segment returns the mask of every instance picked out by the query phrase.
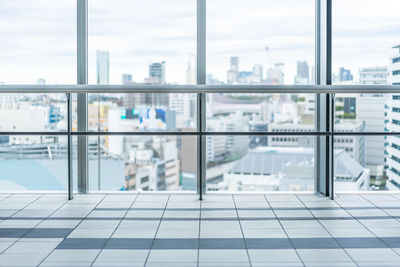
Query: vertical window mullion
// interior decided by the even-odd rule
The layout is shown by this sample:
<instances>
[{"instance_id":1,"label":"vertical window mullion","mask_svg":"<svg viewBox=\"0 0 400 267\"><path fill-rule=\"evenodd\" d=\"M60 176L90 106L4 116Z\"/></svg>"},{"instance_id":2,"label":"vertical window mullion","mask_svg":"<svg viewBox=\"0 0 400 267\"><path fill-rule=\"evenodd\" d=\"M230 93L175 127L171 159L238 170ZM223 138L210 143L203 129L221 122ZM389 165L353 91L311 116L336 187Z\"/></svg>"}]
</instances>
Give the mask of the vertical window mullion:
<instances>
[{"instance_id":1,"label":"vertical window mullion","mask_svg":"<svg viewBox=\"0 0 400 267\"><path fill-rule=\"evenodd\" d=\"M331 106L332 104L332 94L317 94L316 101L315 126L317 131L322 132L330 132L330 136L319 136L316 138L315 155L315 184L315 192L333 198L333 147L332 122L333 122ZM331 60L332 42L331 20L332 0L316 0L316 58L316 85L331 85L331 69L332 64Z\"/></svg>"},{"instance_id":2,"label":"vertical window mullion","mask_svg":"<svg viewBox=\"0 0 400 267\"><path fill-rule=\"evenodd\" d=\"M206 130L206 109L205 111L206 103L206 97L205 93L197 93L197 131L201 134L197 136L197 191L201 200L206 188L206 136L203 134ZM196 63L197 85L206 85L206 0L197 0L197 47L196 56L197 58Z\"/></svg>"},{"instance_id":3,"label":"vertical window mullion","mask_svg":"<svg viewBox=\"0 0 400 267\"><path fill-rule=\"evenodd\" d=\"M87 85L88 81L88 0L77 0L77 81L78 85ZM78 193L86 193L88 189L88 139L87 135L80 135L76 138L78 139L77 148L78 170ZM88 97L86 93L77 93L77 125L78 131L86 132L88 128Z\"/></svg>"}]
</instances>

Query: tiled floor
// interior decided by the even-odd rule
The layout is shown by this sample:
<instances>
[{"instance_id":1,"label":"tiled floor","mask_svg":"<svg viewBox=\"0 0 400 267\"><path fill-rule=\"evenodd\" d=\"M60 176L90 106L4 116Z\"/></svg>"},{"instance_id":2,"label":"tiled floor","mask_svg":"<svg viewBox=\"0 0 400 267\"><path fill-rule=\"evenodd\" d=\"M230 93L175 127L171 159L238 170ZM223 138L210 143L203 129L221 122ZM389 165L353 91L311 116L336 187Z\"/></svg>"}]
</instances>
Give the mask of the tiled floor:
<instances>
[{"instance_id":1,"label":"tiled floor","mask_svg":"<svg viewBox=\"0 0 400 267\"><path fill-rule=\"evenodd\" d=\"M73 201L66 201L66 195L48 194L0 194L0 266L169 266L173 267L188 266L328 266L400 266L400 195L378 194L338 195L334 201L321 197L301 194L239 195L206 195L204 200L200 202L196 195L166 194L102 194L76 195Z\"/></svg>"}]
</instances>

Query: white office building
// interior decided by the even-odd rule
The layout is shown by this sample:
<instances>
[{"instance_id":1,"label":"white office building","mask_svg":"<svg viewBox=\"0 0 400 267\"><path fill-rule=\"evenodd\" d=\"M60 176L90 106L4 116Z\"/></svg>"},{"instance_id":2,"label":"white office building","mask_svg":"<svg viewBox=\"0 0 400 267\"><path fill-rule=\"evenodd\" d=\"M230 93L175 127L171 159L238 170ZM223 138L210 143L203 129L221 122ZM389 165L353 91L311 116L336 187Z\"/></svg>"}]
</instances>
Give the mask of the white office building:
<instances>
[{"instance_id":1,"label":"white office building","mask_svg":"<svg viewBox=\"0 0 400 267\"><path fill-rule=\"evenodd\" d=\"M400 136L387 136L387 177L388 175L387 188L390 190L400 190ZM387 127L387 131L392 132L400 132L400 95L390 95L388 102ZM392 63L390 67L391 77L391 83L395 85L400 85L400 45L395 46L396 52L392 59Z\"/></svg>"},{"instance_id":2,"label":"white office building","mask_svg":"<svg viewBox=\"0 0 400 267\"><path fill-rule=\"evenodd\" d=\"M386 67L381 67L377 66L379 67L374 67L360 68L359 71L359 83L365 85L383 85L388 84L389 75L388 68Z\"/></svg>"},{"instance_id":3,"label":"white office building","mask_svg":"<svg viewBox=\"0 0 400 267\"><path fill-rule=\"evenodd\" d=\"M109 52L107 51L98 51L96 52L97 66L97 84L104 85L110 84L109 83Z\"/></svg>"}]
</instances>

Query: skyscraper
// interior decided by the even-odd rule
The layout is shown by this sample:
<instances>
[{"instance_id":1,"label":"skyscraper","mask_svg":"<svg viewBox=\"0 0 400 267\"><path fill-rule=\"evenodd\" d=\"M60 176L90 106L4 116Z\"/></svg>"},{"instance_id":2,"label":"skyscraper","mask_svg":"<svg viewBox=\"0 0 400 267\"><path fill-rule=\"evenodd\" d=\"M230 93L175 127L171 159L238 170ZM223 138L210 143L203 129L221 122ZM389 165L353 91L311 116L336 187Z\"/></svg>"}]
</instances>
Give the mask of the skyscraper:
<instances>
[{"instance_id":1,"label":"skyscraper","mask_svg":"<svg viewBox=\"0 0 400 267\"><path fill-rule=\"evenodd\" d=\"M97 84L109 84L109 52L107 51L98 51L96 52L97 66Z\"/></svg>"},{"instance_id":2,"label":"skyscraper","mask_svg":"<svg viewBox=\"0 0 400 267\"><path fill-rule=\"evenodd\" d=\"M236 55L235 57L231 57L230 60L230 62L231 70L235 72L239 72L239 59Z\"/></svg>"},{"instance_id":3,"label":"skyscraper","mask_svg":"<svg viewBox=\"0 0 400 267\"><path fill-rule=\"evenodd\" d=\"M338 77L340 82L353 81L353 74L352 76L351 71L342 67L339 70L339 77Z\"/></svg>"},{"instance_id":4,"label":"skyscraper","mask_svg":"<svg viewBox=\"0 0 400 267\"><path fill-rule=\"evenodd\" d=\"M227 83L230 84L236 83L238 81L239 67L239 58L235 56L230 58L230 68L227 73Z\"/></svg>"},{"instance_id":5,"label":"skyscraper","mask_svg":"<svg viewBox=\"0 0 400 267\"><path fill-rule=\"evenodd\" d=\"M150 78L152 83L161 84L165 84L165 73L166 65L165 61L163 61L160 63L156 62L151 64L149 67L149 78Z\"/></svg>"},{"instance_id":6,"label":"skyscraper","mask_svg":"<svg viewBox=\"0 0 400 267\"><path fill-rule=\"evenodd\" d=\"M259 82L261 82L263 79L263 66L259 64L257 64L253 66L252 74L253 78L254 79L255 79Z\"/></svg>"},{"instance_id":7,"label":"skyscraper","mask_svg":"<svg viewBox=\"0 0 400 267\"><path fill-rule=\"evenodd\" d=\"M400 190L400 136L387 136L387 175L388 177L387 186L389 190ZM400 131L400 94L394 94L396 95L391 95L388 101L387 120L388 118L386 126L387 131L391 132ZM392 58L391 71L391 81L393 85L400 85L400 44L392 48L398 49L396 55Z\"/></svg>"},{"instance_id":8,"label":"skyscraper","mask_svg":"<svg viewBox=\"0 0 400 267\"><path fill-rule=\"evenodd\" d=\"M133 82L132 79L132 75L130 74L122 74L122 84L131 84Z\"/></svg>"},{"instance_id":9,"label":"skyscraper","mask_svg":"<svg viewBox=\"0 0 400 267\"><path fill-rule=\"evenodd\" d=\"M295 84L309 84L309 67L307 61L297 61L297 74L295 78Z\"/></svg>"},{"instance_id":10,"label":"skyscraper","mask_svg":"<svg viewBox=\"0 0 400 267\"><path fill-rule=\"evenodd\" d=\"M196 60L195 55L191 55L190 57L186 71L186 84L190 85L194 85L197 83Z\"/></svg>"},{"instance_id":11,"label":"skyscraper","mask_svg":"<svg viewBox=\"0 0 400 267\"><path fill-rule=\"evenodd\" d=\"M273 69L272 67L267 70L267 84L278 85L283 85L284 83L284 63L280 62L276 63L275 62L275 66Z\"/></svg>"}]
</instances>

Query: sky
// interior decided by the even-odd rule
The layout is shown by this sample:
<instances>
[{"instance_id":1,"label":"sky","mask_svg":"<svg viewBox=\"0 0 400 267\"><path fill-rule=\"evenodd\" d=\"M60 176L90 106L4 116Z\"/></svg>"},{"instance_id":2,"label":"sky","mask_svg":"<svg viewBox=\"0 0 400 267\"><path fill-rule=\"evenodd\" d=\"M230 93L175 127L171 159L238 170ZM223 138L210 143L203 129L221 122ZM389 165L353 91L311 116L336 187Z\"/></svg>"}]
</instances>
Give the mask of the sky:
<instances>
[{"instance_id":1,"label":"sky","mask_svg":"<svg viewBox=\"0 0 400 267\"><path fill-rule=\"evenodd\" d=\"M96 83L96 50L107 50L110 54L110 84L121 84L123 73L132 74L134 82L142 82L148 75L148 66L154 62L166 61L166 78L168 83L184 84L186 80L186 71L190 57L196 52L196 0L89 0L89 83ZM284 62L285 84L292 84L296 71L296 62L306 60L312 67L314 59L314 13L315 9L314 0L208 0L207 5L207 72L225 82L230 56L239 56L239 71L250 71L256 63L264 66L264 77L267 68L278 62ZM0 0L0 82L16 84L35 84L38 78L44 78L48 84L76 84L76 0ZM398 0L333 0L333 69L335 73L341 66L351 70L355 78L358 79L358 68L389 65L391 57L395 51L391 47L400 43L400 20ZM269 46L269 56L264 48Z\"/></svg>"}]
</instances>

